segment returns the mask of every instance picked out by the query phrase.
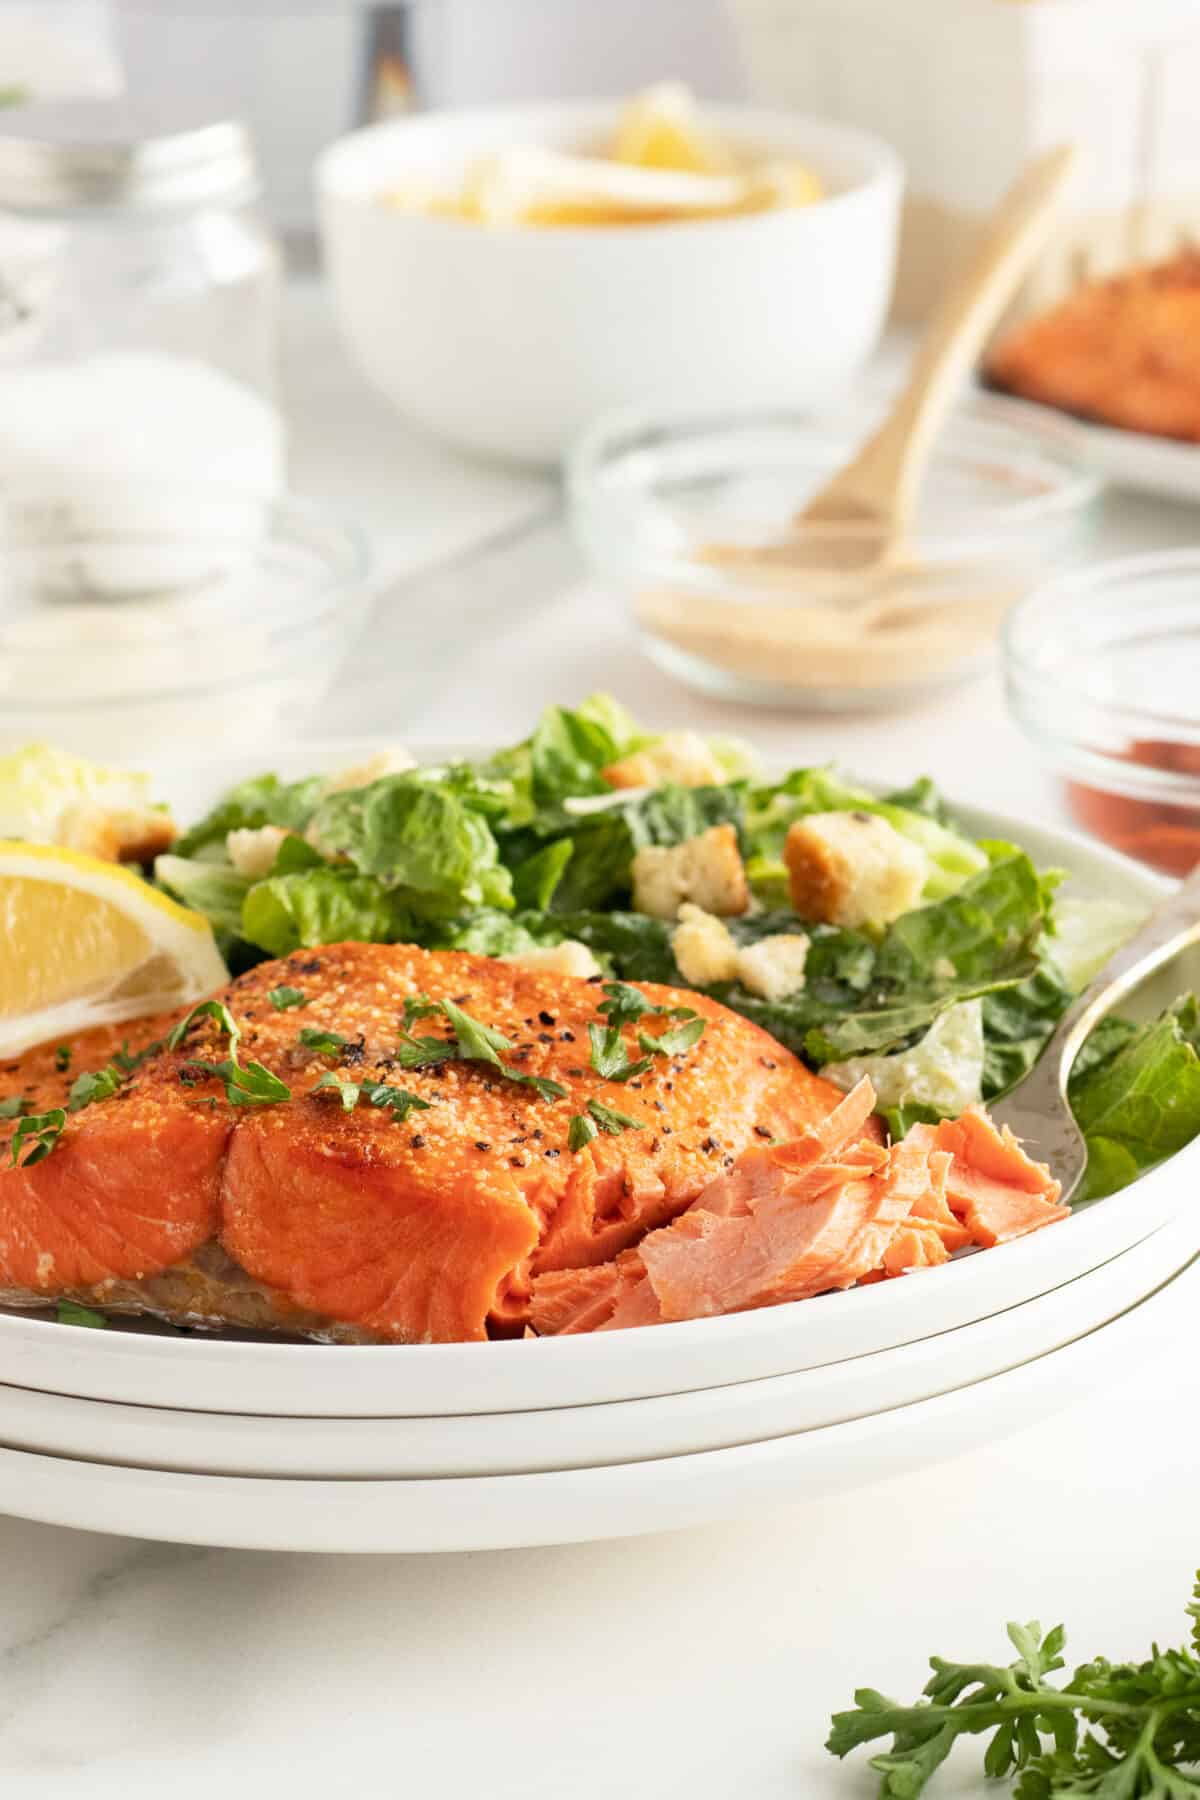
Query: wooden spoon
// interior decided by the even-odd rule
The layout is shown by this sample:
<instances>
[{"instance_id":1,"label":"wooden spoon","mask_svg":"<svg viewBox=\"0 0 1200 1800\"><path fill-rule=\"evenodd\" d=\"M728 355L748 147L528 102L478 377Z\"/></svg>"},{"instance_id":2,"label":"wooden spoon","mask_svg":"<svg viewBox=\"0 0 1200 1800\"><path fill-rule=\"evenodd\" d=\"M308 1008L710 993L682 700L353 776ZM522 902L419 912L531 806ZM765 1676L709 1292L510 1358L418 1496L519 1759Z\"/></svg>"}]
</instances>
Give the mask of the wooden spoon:
<instances>
[{"instance_id":1,"label":"wooden spoon","mask_svg":"<svg viewBox=\"0 0 1200 1800\"><path fill-rule=\"evenodd\" d=\"M1072 146L1060 146L1031 163L1004 197L964 272L939 305L920 344L908 382L885 421L857 454L795 517L796 536L765 546L710 545L705 558L719 563L760 564L818 574L866 576L901 558L912 522L919 486L939 431L963 381L1048 236L1060 199L1078 158Z\"/></svg>"}]
</instances>

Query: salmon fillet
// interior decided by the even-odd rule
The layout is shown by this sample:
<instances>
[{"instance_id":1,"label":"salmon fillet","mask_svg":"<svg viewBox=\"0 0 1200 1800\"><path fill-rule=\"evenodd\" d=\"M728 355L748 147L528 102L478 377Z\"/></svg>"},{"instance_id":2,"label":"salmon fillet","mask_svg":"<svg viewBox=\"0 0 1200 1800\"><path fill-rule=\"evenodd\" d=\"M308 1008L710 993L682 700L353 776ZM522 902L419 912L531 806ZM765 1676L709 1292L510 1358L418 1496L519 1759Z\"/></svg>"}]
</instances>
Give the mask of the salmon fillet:
<instances>
[{"instance_id":1,"label":"salmon fillet","mask_svg":"<svg viewBox=\"0 0 1200 1800\"><path fill-rule=\"evenodd\" d=\"M1023 322L1001 340L988 357L987 373L996 385L1024 397L1115 426L1183 440L1200 441L1200 254L1190 248L1165 263L1136 269L1104 282L1085 285L1048 311Z\"/></svg>"},{"instance_id":2,"label":"salmon fillet","mask_svg":"<svg viewBox=\"0 0 1200 1800\"><path fill-rule=\"evenodd\" d=\"M199 1324L244 1324L360 1341L417 1342L469 1340L524 1328L535 1283L548 1273L620 1268L614 1258L678 1216L752 1144L799 1138L846 1101L759 1028L706 997L645 984L638 990L656 1006L686 1003L705 1019L704 1036L682 1056L658 1056L629 1082L603 1081L589 1065L588 1024L598 1020L599 985L456 952L427 952L406 946L338 944L258 966L221 994L242 1035L237 1054L287 1083L292 1097L268 1106L231 1104L222 1081L187 1065L226 1058L229 1045L210 1018L199 1019L183 1046L156 1050L113 1095L69 1116L53 1151L42 1160L0 1168L0 1299L22 1305L62 1296ZM449 1001L510 1040L509 1067L562 1085L565 1095L546 1099L477 1059L408 1069L396 1061L404 1001L417 995ZM80 1070L108 1056L122 1035L141 1048L163 1021L145 1022L139 1032L93 1033L75 1044L65 1072L50 1045L0 1072L0 1094L23 1097L30 1112L61 1104ZM425 1103L400 1122L387 1110L362 1103L347 1113L336 1093L316 1087L331 1072L342 1081L387 1083ZM639 1126L569 1149L569 1124L593 1099L636 1119ZM277 1012L268 996L275 987L298 988L307 1004ZM326 1051L301 1043L300 1030L334 1032L343 1042ZM450 1039L447 1021L431 1016L412 1027L417 1034ZM634 1030L625 1030L629 1056L639 1055ZM648 1016L641 1026L654 1036L664 1023Z\"/></svg>"},{"instance_id":3,"label":"salmon fillet","mask_svg":"<svg viewBox=\"0 0 1200 1800\"><path fill-rule=\"evenodd\" d=\"M603 1268L543 1274L533 1282L532 1328L547 1335L623 1328L750 1310L938 1266L967 1245L992 1247L1069 1216L1051 1171L1030 1159L1007 1129L999 1130L981 1107L969 1108L959 1120L918 1127L888 1149L859 1134L870 1119L876 1096L864 1080L829 1115L790 1143L748 1149L673 1222L648 1234L637 1247Z\"/></svg>"}]
</instances>

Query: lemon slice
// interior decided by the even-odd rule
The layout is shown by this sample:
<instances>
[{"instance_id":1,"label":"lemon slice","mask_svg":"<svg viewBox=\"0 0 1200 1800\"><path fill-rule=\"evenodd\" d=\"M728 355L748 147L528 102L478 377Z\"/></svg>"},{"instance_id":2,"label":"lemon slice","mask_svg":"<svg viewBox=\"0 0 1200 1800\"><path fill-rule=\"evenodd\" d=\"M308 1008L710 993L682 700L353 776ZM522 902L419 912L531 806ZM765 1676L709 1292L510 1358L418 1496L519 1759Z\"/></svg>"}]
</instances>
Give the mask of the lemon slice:
<instances>
[{"instance_id":1,"label":"lemon slice","mask_svg":"<svg viewBox=\"0 0 1200 1800\"><path fill-rule=\"evenodd\" d=\"M702 174L729 174L735 169L735 158L730 148L700 126L694 98L686 85L665 81L648 88L628 101L619 118L609 153L615 161L642 167Z\"/></svg>"},{"instance_id":2,"label":"lemon slice","mask_svg":"<svg viewBox=\"0 0 1200 1800\"><path fill-rule=\"evenodd\" d=\"M205 916L179 905L127 869L59 846L0 840L0 1056L12 1056L59 1035L65 1037L93 1025L116 1022L185 1004L206 996L229 979Z\"/></svg>"}]
</instances>

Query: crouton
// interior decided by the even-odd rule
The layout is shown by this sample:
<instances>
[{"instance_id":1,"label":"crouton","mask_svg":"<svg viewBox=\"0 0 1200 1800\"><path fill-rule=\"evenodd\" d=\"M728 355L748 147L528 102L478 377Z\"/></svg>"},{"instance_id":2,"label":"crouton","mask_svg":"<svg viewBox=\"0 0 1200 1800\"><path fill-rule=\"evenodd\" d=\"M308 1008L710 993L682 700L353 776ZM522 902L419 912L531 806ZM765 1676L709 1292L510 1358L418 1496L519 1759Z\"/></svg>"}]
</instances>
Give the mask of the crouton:
<instances>
[{"instance_id":1,"label":"crouton","mask_svg":"<svg viewBox=\"0 0 1200 1800\"><path fill-rule=\"evenodd\" d=\"M737 948L731 935L721 919L686 901L679 908L679 924L672 935L671 946L675 961L684 980L689 986L704 987L735 979L737 963Z\"/></svg>"},{"instance_id":2,"label":"crouton","mask_svg":"<svg viewBox=\"0 0 1200 1800\"><path fill-rule=\"evenodd\" d=\"M289 833L281 827L265 825L259 828L245 828L232 830L226 834L226 853L236 872L250 880L257 881L269 875L274 865L281 845Z\"/></svg>"},{"instance_id":3,"label":"crouton","mask_svg":"<svg viewBox=\"0 0 1200 1800\"><path fill-rule=\"evenodd\" d=\"M880 816L864 812L842 811L811 814L796 821L789 829L784 849L793 906L801 916L847 928L882 927L918 905L929 869L925 853Z\"/></svg>"},{"instance_id":4,"label":"crouton","mask_svg":"<svg viewBox=\"0 0 1200 1800\"><path fill-rule=\"evenodd\" d=\"M361 764L346 767L328 776L323 784L322 793L329 794L365 787L389 775L404 773L416 767L416 760L407 749L395 746L383 749Z\"/></svg>"},{"instance_id":5,"label":"crouton","mask_svg":"<svg viewBox=\"0 0 1200 1800\"><path fill-rule=\"evenodd\" d=\"M614 789L653 787L669 783L687 787L696 787L723 784L727 778L725 771L701 734L686 730L666 734L653 744L603 768L600 775Z\"/></svg>"},{"instance_id":6,"label":"crouton","mask_svg":"<svg viewBox=\"0 0 1200 1800\"><path fill-rule=\"evenodd\" d=\"M169 850L179 832L169 813L153 807L108 808L98 803L82 803L67 809L59 823L58 840L64 846L105 861L147 864L156 856Z\"/></svg>"},{"instance_id":7,"label":"crouton","mask_svg":"<svg viewBox=\"0 0 1200 1800\"><path fill-rule=\"evenodd\" d=\"M746 912L749 902L749 892L734 826L722 823L675 847L646 846L637 851L632 863L632 883L635 910L665 919L675 919L683 902L693 902L708 913L729 916Z\"/></svg>"},{"instance_id":8,"label":"crouton","mask_svg":"<svg viewBox=\"0 0 1200 1800\"><path fill-rule=\"evenodd\" d=\"M497 959L516 966L539 972L586 979L599 975L603 972L600 965L590 949L579 940L565 939L557 945L507 953Z\"/></svg>"},{"instance_id":9,"label":"crouton","mask_svg":"<svg viewBox=\"0 0 1200 1800\"><path fill-rule=\"evenodd\" d=\"M805 981L805 966L810 944L810 938L804 933L781 933L767 936L739 950L736 959L736 979L750 992L773 1002L784 1000L801 989Z\"/></svg>"}]
</instances>

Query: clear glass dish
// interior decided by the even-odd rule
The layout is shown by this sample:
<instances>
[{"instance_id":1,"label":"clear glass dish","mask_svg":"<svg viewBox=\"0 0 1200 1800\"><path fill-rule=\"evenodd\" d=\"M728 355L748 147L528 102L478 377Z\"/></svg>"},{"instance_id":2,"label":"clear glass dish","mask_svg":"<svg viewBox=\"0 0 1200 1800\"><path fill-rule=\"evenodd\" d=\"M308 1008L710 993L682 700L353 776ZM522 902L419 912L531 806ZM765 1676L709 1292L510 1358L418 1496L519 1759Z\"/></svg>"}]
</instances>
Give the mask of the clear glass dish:
<instances>
[{"instance_id":1,"label":"clear glass dish","mask_svg":"<svg viewBox=\"0 0 1200 1800\"><path fill-rule=\"evenodd\" d=\"M874 538L852 526L796 527L796 511L845 463L877 422L884 402L821 419L788 414L676 419L621 415L599 422L576 447L568 466L568 495L575 532L598 578L627 598L648 654L666 671L703 691L744 702L809 710L897 706L974 673L992 658L1000 622L1013 604L1077 545L1099 487L1080 465L1056 420L1034 429L1003 402L982 399L956 417L943 433L926 476L911 541L884 567L866 568Z\"/></svg>"},{"instance_id":2,"label":"clear glass dish","mask_svg":"<svg viewBox=\"0 0 1200 1800\"><path fill-rule=\"evenodd\" d=\"M1005 679L1010 712L1063 782L1068 806L1079 823L1110 845L1166 873L1182 876L1200 861L1200 548L1139 556L1079 571L1040 587L1010 616L1004 636Z\"/></svg>"},{"instance_id":3,"label":"clear glass dish","mask_svg":"<svg viewBox=\"0 0 1200 1800\"><path fill-rule=\"evenodd\" d=\"M356 531L301 502L270 502L235 493L115 485L110 493L92 483L79 500L5 494L0 502L0 750L41 739L99 758L137 760L148 755L251 744L299 730L322 698L363 622L366 607L364 547Z\"/></svg>"}]
</instances>

